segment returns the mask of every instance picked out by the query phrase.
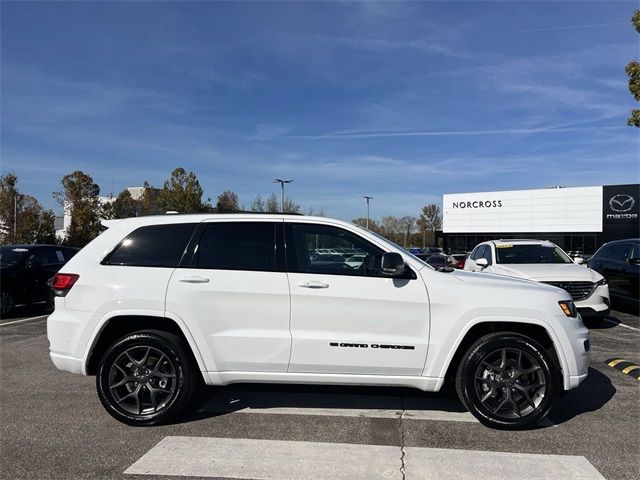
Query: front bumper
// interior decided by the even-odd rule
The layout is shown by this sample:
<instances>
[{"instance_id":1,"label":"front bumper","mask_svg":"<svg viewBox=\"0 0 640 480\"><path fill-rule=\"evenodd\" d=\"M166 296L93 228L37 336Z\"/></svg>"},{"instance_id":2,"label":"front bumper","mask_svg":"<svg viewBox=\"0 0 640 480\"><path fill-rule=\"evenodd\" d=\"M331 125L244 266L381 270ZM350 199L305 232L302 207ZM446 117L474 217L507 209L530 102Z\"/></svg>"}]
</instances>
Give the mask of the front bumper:
<instances>
[{"instance_id":1,"label":"front bumper","mask_svg":"<svg viewBox=\"0 0 640 480\"><path fill-rule=\"evenodd\" d=\"M609 315L610 309L610 301L608 285L602 285L597 287L589 297L583 300L575 302L575 305L582 317L586 319L590 319L603 318Z\"/></svg>"}]
</instances>

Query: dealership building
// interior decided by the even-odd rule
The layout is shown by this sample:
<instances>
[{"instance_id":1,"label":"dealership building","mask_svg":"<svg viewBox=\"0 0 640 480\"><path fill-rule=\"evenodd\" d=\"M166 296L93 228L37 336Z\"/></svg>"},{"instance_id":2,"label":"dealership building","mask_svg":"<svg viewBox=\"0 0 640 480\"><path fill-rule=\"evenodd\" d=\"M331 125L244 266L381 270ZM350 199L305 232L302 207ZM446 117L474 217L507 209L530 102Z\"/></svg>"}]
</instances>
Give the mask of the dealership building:
<instances>
[{"instance_id":1,"label":"dealership building","mask_svg":"<svg viewBox=\"0 0 640 480\"><path fill-rule=\"evenodd\" d=\"M640 184L625 184L587 187L555 187L539 189L447 194L443 195L443 231L437 233L438 244L451 253L462 253L472 250L479 242L495 239L512 239L521 238L547 240L554 242L566 251L581 251L588 255L594 253L603 243L613 240L639 237Z\"/></svg>"}]
</instances>

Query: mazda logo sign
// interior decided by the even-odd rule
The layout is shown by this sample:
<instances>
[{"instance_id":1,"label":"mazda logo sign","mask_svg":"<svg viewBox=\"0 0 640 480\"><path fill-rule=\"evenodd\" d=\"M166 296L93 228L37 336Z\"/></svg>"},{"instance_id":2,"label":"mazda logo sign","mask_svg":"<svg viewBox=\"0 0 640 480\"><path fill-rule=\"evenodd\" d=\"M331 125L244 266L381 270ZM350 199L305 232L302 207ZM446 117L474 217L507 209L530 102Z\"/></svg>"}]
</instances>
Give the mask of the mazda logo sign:
<instances>
[{"instance_id":1,"label":"mazda logo sign","mask_svg":"<svg viewBox=\"0 0 640 480\"><path fill-rule=\"evenodd\" d=\"M635 199L631 195L625 194L619 194L612 196L609 202L610 209L615 212L628 212L634 207L635 203Z\"/></svg>"}]
</instances>

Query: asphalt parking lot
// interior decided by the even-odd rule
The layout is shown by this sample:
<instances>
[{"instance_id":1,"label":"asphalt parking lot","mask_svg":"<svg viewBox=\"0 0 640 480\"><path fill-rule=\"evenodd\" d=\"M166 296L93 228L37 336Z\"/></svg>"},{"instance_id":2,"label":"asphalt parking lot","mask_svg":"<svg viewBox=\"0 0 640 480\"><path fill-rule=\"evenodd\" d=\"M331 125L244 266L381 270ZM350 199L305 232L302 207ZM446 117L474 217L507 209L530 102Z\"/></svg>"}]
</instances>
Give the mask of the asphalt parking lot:
<instances>
[{"instance_id":1,"label":"asphalt parking lot","mask_svg":"<svg viewBox=\"0 0 640 480\"><path fill-rule=\"evenodd\" d=\"M78 376L57 371L49 360L45 316L31 310L0 321L0 426L1 476L6 479L145 478L337 478L513 478L517 471L520 478L579 478L640 479L640 380L608 365L605 361L620 358L640 365L640 317L615 311L606 321L591 324L592 348L590 375L580 387L559 400L548 419L535 430L516 432L493 431L477 423L450 393L426 394L410 389L248 385L205 389L194 411L173 424L154 428L134 428L118 423L103 410L96 395L94 378Z\"/></svg>"}]
</instances>

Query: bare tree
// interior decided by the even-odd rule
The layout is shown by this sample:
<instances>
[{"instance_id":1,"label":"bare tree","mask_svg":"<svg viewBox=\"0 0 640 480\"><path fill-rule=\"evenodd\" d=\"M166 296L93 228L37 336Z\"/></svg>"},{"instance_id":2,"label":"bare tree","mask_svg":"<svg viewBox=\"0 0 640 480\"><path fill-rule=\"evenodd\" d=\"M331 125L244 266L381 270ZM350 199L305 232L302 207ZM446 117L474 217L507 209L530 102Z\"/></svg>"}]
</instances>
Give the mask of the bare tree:
<instances>
[{"instance_id":1,"label":"bare tree","mask_svg":"<svg viewBox=\"0 0 640 480\"><path fill-rule=\"evenodd\" d=\"M429 204L423 207L419 218L417 222L419 228L423 236L423 248L427 246L427 233L429 233L429 242L435 242L435 232L442 229L442 215L441 208L435 204Z\"/></svg>"},{"instance_id":2,"label":"bare tree","mask_svg":"<svg viewBox=\"0 0 640 480\"><path fill-rule=\"evenodd\" d=\"M400 219L400 224L402 225L403 233L403 245L406 249L407 245L407 239L411 240L411 236L415 231L417 218L413 216L405 216Z\"/></svg>"}]
</instances>

